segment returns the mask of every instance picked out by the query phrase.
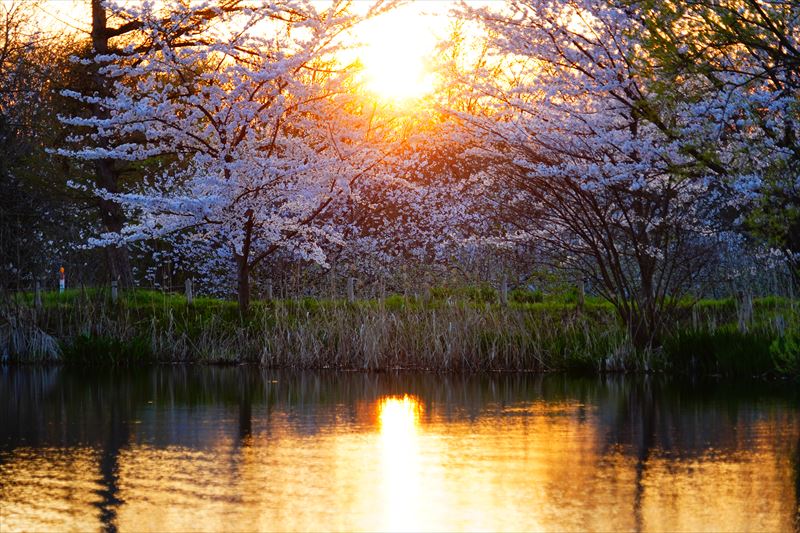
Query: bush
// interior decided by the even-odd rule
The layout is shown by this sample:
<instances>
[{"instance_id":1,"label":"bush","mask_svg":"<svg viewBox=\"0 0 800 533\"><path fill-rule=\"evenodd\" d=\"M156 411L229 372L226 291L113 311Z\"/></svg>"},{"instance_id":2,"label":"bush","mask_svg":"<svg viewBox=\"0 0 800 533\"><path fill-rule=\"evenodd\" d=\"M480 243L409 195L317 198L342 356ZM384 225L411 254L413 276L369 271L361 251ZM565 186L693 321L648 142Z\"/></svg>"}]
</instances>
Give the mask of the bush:
<instances>
[{"instance_id":1,"label":"bush","mask_svg":"<svg viewBox=\"0 0 800 533\"><path fill-rule=\"evenodd\" d=\"M726 376L749 377L772 373L776 370L770 353L771 336L767 333L759 331L743 333L734 326L726 326L714 331L684 331L666 340L664 344L666 359L671 370L678 373L709 375L717 374Z\"/></svg>"},{"instance_id":2,"label":"bush","mask_svg":"<svg viewBox=\"0 0 800 533\"><path fill-rule=\"evenodd\" d=\"M384 304L386 309L391 311L395 311L402 310L405 306L405 300L403 296L397 294L393 294L388 296L384 300Z\"/></svg>"},{"instance_id":3,"label":"bush","mask_svg":"<svg viewBox=\"0 0 800 533\"><path fill-rule=\"evenodd\" d=\"M488 284L480 284L482 285L455 288L442 286L432 287L429 290L430 296L435 300L445 300L449 299L456 300L465 300L474 303L484 304L485 303L497 303L499 300L498 291Z\"/></svg>"},{"instance_id":4,"label":"bush","mask_svg":"<svg viewBox=\"0 0 800 533\"><path fill-rule=\"evenodd\" d=\"M519 288L510 291L510 301L518 303L540 303L544 301L544 294L539 290L531 290Z\"/></svg>"},{"instance_id":5,"label":"bush","mask_svg":"<svg viewBox=\"0 0 800 533\"><path fill-rule=\"evenodd\" d=\"M88 335L83 334L78 336L62 347L64 364L89 365L126 365L148 363L155 361L150 344L146 339L139 337L128 340L113 339L108 337Z\"/></svg>"},{"instance_id":6,"label":"bush","mask_svg":"<svg viewBox=\"0 0 800 533\"><path fill-rule=\"evenodd\" d=\"M499 301L498 292L492 287L488 285L481 285L474 287L468 287L465 291L465 296L469 301L482 304L487 303L495 303Z\"/></svg>"},{"instance_id":7,"label":"bush","mask_svg":"<svg viewBox=\"0 0 800 533\"><path fill-rule=\"evenodd\" d=\"M800 331L795 331L773 341L770 346L769 351L774 365L778 372L791 376L800 377Z\"/></svg>"}]
</instances>

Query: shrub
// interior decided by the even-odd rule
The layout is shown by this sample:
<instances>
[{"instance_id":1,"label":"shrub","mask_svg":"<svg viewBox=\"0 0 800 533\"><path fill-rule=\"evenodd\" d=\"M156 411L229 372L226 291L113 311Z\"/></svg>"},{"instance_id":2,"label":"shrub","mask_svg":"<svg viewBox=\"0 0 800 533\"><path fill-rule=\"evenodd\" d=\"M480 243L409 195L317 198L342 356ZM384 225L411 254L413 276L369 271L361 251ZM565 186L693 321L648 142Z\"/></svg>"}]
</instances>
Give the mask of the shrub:
<instances>
[{"instance_id":1,"label":"shrub","mask_svg":"<svg viewBox=\"0 0 800 533\"><path fill-rule=\"evenodd\" d=\"M791 376L800 377L800 331L793 331L773 341L769 347L769 351L775 367L780 373Z\"/></svg>"},{"instance_id":2,"label":"shrub","mask_svg":"<svg viewBox=\"0 0 800 533\"><path fill-rule=\"evenodd\" d=\"M76 337L70 342L64 344L62 348L64 364L93 365L127 365L154 362L154 358L150 344L146 339L139 337L127 340L116 339L107 337L82 334Z\"/></svg>"},{"instance_id":3,"label":"shrub","mask_svg":"<svg viewBox=\"0 0 800 533\"><path fill-rule=\"evenodd\" d=\"M685 330L667 339L664 344L666 359L671 370L682 373L710 375L715 374L744 377L768 374L775 370L770 353L771 335L762 331L740 332L735 326L729 325L713 331L701 330Z\"/></svg>"},{"instance_id":4,"label":"shrub","mask_svg":"<svg viewBox=\"0 0 800 533\"><path fill-rule=\"evenodd\" d=\"M510 291L510 301L518 303L540 303L544 301L544 294L539 290L531 290L519 288Z\"/></svg>"}]
</instances>

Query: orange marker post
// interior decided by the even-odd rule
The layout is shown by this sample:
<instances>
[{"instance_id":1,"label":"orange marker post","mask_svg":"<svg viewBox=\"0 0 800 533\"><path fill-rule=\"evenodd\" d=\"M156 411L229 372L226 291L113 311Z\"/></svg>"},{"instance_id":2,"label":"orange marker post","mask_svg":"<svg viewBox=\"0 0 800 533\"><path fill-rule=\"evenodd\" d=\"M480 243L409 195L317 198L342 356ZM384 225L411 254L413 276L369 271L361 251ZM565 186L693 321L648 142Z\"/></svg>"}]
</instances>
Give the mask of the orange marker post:
<instances>
[{"instance_id":1,"label":"orange marker post","mask_svg":"<svg viewBox=\"0 0 800 533\"><path fill-rule=\"evenodd\" d=\"M59 292L60 294L64 292L65 288L65 269L62 265L59 270Z\"/></svg>"}]
</instances>

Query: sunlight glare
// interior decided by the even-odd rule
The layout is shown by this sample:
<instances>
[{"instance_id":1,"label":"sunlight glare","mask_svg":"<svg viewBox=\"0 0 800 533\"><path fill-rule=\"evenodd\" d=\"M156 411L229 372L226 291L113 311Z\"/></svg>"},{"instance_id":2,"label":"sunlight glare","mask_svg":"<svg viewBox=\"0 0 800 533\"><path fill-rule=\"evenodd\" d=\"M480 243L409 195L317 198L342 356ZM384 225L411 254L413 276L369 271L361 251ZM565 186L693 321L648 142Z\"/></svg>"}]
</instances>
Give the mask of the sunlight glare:
<instances>
[{"instance_id":1,"label":"sunlight glare","mask_svg":"<svg viewBox=\"0 0 800 533\"><path fill-rule=\"evenodd\" d=\"M422 407L417 399L408 395L383 398L378 404L378 416L383 453L382 462L384 506L383 516L386 529L395 531L420 529L421 524L416 522L421 519L417 496L420 492L422 480L420 474L420 450L418 432L419 421Z\"/></svg>"},{"instance_id":2,"label":"sunlight glare","mask_svg":"<svg viewBox=\"0 0 800 533\"><path fill-rule=\"evenodd\" d=\"M428 63L435 52L436 42L434 27L438 18L422 10L418 3L404 6L365 22L360 28L356 37L361 44L357 54L363 67L363 79L368 89L379 97L396 101L418 98L430 93L433 89L434 78L428 67ZM432 3L427 6L434 6L438 3Z\"/></svg>"}]
</instances>

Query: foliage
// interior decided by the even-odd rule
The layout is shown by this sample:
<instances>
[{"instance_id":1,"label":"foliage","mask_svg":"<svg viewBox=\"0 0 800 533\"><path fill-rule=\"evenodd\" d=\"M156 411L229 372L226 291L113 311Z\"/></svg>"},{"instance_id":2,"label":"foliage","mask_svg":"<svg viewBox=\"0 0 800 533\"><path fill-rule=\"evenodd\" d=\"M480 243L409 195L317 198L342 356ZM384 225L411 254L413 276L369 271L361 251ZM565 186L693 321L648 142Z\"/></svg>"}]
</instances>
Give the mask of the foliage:
<instances>
[{"instance_id":1,"label":"foliage","mask_svg":"<svg viewBox=\"0 0 800 533\"><path fill-rule=\"evenodd\" d=\"M80 44L67 35L57 39L43 32L36 14L39 1L4 1L0 7L0 259L0 289L30 287L35 277L54 272L64 263L73 272L72 265L80 264L87 274L95 272L91 264L85 265L87 255L74 247L80 228L92 227L92 219L80 208L86 205L85 198L76 198L65 192L66 175L79 176L82 170L64 159L48 152L48 148L61 142L66 134L55 115L69 106L69 101L58 94L59 88L74 81L78 76L67 57L80 48Z\"/></svg>"},{"instance_id":2,"label":"foliage","mask_svg":"<svg viewBox=\"0 0 800 533\"><path fill-rule=\"evenodd\" d=\"M475 138L483 140L480 155L488 164L478 172L487 180L497 182L493 189L501 195L497 202L515 222L515 238L538 242L548 256L577 277L591 281L594 289L615 305L639 349L658 343L673 310L673 304L690 288L696 277L715 258L713 241L706 236L719 233L719 213L738 199L731 191L717 188L706 167L693 153L694 138L715 123L698 120L698 109L663 97L656 61L641 44L645 29L637 18L612 2L564 2L536 0L508 2L504 5L463 9L463 15L482 24L489 38L488 45L498 64L505 62L504 76L491 69L484 78L471 82L494 99L494 112L483 117L458 112L458 116L473 127Z\"/></svg>"},{"instance_id":3,"label":"foliage","mask_svg":"<svg viewBox=\"0 0 800 533\"><path fill-rule=\"evenodd\" d=\"M115 304L104 292L45 295L42 312L30 313L23 298L13 304L27 317L16 336L31 339L30 350L21 349L11 355L15 361L41 360L41 354L35 350L37 331L60 343L63 363L86 365L139 365L153 362L258 363L269 367L364 369L412 368L445 371L475 371L662 372L672 374L737 376L742 377L789 375L796 372L796 332L780 338L780 331L773 328L772 314L788 311L788 302L757 303L755 321L748 332L738 330L735 317L725 305L704 304L702 323L696 328L689 317L674 325L661 350L637 351L608 304L587 302L580 314L574 304L554 302L512 303L507 307L473 301L466 292L457 298L429 300L392 295L382 299L351 302L310 298L254 302L250 314L242 317L235 302L205 298L195 300L191 307L182 296L146 291L123 291ZM788 332L795 326L791 317Z\"/></svg>"},{"instance_id":4,"label":"foliage","mask_svg":"<svg viewBox=\"0 0 800 533\"><path fill-rule=\"evenodd\" d=\"M800 173L800 142L797 135L800 82L797 66L800 62L800 13L796 2L747 0L741 2L700 0L695 2L632 2L637 18L646 29L645 45L659 59L659 67L668 77L662 90L671 98L692 102L699 108L710 110L718 133L710 137L694 136L694 144L704 160L748 194L749 202L745 214L750 230L767 241L793 265L796 283L798 279L798 254L800 250L800 197L797 178ZM709 161L723 153L729 155L724 168Z\"/></svg>"},{"instance_id":5,"label":"foliage","mask_svg":"<svg viewBox=\"0 0 800 533\"><path fill-rule=\"evenodd\" d=\"M769 352L772 357L772 362L779 373L800 377L800 332L793 331L777 339L773 340L769 348Z\"/></svg>"},{"instance_id":6,"label":"foliage","mask_svg":"<svg viewBox=\"0 0 800 533\"><path fill-rule=\"evenodd\" d=\"M68 260L68 280L121 276L121 285L131 287L126 247L145 252L134 276L171 287L192 276L205 294L239 295L239 310L248 310L251 279L259 290L294 279L294 294L336 293L343 278L359 276L361 292L407 294L354 307L404 312L443 311L456 304L484 313L522 312L572 315L586 288L583 318L608 320L612 305L636 354L653 353L685 323L714 333L743 316L745 281L760 278L759 294L783 290L785 271L797 276L800 155L798 140L798 6L790 1L525 0L454 6L451 38L442 42L435 59L440 90L410 106L391 104L364 90L354 47L360 23L395 7L392 1L357 6L346 0L322 3L309 0L222 0L113 3L92 0L91 35L55 35L41 30L33 3L3 2L0 34L0 283L19 289ZM129 313L159 308L155 327L176 327L175 305L154 294L119 307ZM207 301L194 309L221 331L242 319L231 304ZM342 302L309 299L284 304L297 321L303 312L315 316ZM503 308L497 287L501 275L515 286L542 288L543 294L516 288ZM761 301L749 336L769 329L769 304ZM737 295L735 300L691 303L711 293ZM642 366L658 363L658 357L635 355L625 362ZM56 302L65 310L85 297L72 294ZM103 254L82 249L87 237ZM700 338L677 342L685 347L705 342ZM63 191L65 175L75 188Z\"/></svg>"},{"instance_id":7,"label":"foliage","mask_svg":"<svg viewBox=\"0 0 800 533\"><path fill-rule=\"evenodd\" d=\"M157 158L160 166L138 190L118 192L98 187L94 192L101 198L123 205L133 220L124 227L91 242L96 245L114 245L150 239L166 241L206 277L228 279L235 270L241 308L248 310L250 270L274 253L282 253L299 260L327 264L323 244L341 239L341 225L334 213L358 194L359 183L369 171L372 181L383 178L379 167L389 155L391 124L382 123L354 86L353 69L336 60L344 46L339 36L363 19L338 2L326 7L300 0L279 3L258 3L228 11L218 6L213 30L208 28L201 38L186 40L183 24L210 7L174 1L156 10L151 4L117 7L120 16L140 22L137 33L146 46L94 56L101 73L114 80L113 93L107 97L68 91L76 100L102 109L92 116L62 117L64 123L86 132L73 135L74 146L59 153L87 161L110 159L145 161ZM379 3L367 16L381 11Z\"/></svg>"},{"instance_id":8,"label":"foliage","mask_svg":"<svg viewBox=\"0 0 800 533\"><path fill-rule=\"evenodd\" d=\"M670 371L692 375L717 375L745 377L760 376L777 373L785 373L784 369L775 364L771 355L770 344L775 335L769 332L761 331L743 333L730 324L716 330L682 331L667 340L664 346L665 360Z\"/></svg>"},{"instance_id":9,"label":"foliage","mask_svg":"<svg viewBox=\"0 0 800 533\"><path fill-rule=\"evenodd\" d=\"M518 288L511 291L509 297L511 302L524 303L540 303L544 301L544 294L539 290L531 290Z\"/></svg>"},{"instance_id":10,"label":"foliage","mask_svg":"<svg viewBox=\"0 0 800 533\"><path fill-rule=\"evenodd\" d=\"M154 361L150 348L150 344L146 338L136 337L132 339L120 339L82 334L76 337L62 347L62 360L64 364L89 366L94 365L109 365L122 366L146 364Z\"/></svg>"}]
</instances>

